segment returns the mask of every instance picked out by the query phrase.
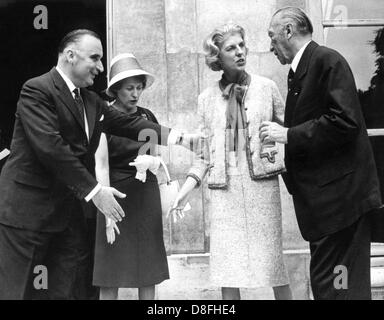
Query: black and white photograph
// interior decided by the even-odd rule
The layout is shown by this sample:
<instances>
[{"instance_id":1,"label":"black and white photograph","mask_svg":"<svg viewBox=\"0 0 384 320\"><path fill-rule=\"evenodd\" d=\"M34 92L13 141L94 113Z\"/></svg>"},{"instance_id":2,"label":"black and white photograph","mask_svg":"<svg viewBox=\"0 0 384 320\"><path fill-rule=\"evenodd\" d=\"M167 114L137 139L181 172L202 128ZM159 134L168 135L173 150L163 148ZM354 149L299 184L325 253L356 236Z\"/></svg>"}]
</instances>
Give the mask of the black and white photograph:
<instances>
[{"instance_id":1,"label":"black and white photograph","mask_svg":"<svg viewBox=\"0 0 384 320\"><path fill-rule=\"evenodd\" d=\"M143 0L0 0L1 70L0 136L0 300L146 300L145 319L197 316L242 319L239 300L384 300L384 0ZM193 300L195 304L176 304Z\"/></svg>"}]
</instances>

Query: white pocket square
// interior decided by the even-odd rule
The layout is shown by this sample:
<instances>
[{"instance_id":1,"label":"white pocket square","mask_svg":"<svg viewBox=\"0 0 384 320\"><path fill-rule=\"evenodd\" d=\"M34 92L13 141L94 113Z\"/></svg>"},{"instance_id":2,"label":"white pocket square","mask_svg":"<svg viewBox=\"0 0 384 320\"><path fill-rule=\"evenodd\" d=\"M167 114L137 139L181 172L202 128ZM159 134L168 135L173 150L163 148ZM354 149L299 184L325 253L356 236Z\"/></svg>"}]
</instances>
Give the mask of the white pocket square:
<instances>
[{"instance_id":1,"label":"white pocket square","mask_svg":"<svg viewBox=\"0 0 384 320\"><path fill-rule=\"evenodd\" d=\"M104 119L104 114L100 117L99 121L103 121Z\"/></svg>"}]
</instances>

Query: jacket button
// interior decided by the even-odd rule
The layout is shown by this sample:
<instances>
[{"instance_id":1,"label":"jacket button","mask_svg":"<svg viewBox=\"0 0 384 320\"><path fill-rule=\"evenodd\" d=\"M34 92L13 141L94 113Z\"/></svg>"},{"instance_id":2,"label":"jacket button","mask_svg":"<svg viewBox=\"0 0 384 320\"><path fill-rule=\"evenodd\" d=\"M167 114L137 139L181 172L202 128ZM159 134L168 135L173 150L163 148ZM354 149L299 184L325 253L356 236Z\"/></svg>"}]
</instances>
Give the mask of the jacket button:
<instances>
[{"instance_id":1,"label":"jacket button","mask_svg":"<svg viewBox=\"0 0 384 320\"><path fill-rule=\"evenodd\" d=\"M84 147L88 146L88 144L87 140L83 140L83 145Z\"/></svg>"}]
</instances>

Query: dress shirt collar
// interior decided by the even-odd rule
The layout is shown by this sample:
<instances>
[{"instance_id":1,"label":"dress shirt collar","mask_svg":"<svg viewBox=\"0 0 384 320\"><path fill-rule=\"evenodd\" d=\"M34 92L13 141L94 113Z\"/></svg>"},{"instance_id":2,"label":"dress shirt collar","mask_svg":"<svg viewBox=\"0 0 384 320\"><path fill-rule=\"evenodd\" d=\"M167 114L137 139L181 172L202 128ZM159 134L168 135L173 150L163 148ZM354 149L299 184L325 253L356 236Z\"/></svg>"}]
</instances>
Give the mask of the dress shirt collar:
<instances>
[{"instance_id":1,"label":"dress shirt collar","mask_svg":"<svg viewBox=\"0 0 384 320\"><path fill-rule=\"evenodd\" d=\"M73 97L74 97L74 93L73 90L77 88L76 87L73 83L65 74L57 65L56 68L56 69L63 79L68 87Z\"/></svg>"},{"instance_id":2,"label":"dress shirt collar","mask_svg":"<svg viewBox=\"0 0 384 320\"><path fill-rule=\"evenodd\" d=\"M304 45L298 52L295 56L291 64L291 69L294 71L292 72L296 72L298 66L300 62L302 56L306 48L312 40L311 40L304 44Z\"/></svg>"}]
</instances>

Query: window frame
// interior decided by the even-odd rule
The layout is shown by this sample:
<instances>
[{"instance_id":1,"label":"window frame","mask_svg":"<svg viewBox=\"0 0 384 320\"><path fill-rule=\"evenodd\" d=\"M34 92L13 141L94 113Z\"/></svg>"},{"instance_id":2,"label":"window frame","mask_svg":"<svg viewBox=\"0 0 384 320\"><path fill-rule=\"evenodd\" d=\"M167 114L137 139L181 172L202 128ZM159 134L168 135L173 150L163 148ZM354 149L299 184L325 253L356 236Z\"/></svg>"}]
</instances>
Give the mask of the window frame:
<instances>
[{"instance_id":1,"label":"window frame","mask_svg":"<svg viewBox=\"0 0 384 320\"><path fill-rule=\"evenodd\" d=\"M325 3L333 0L306 0L307 8L309 8L310 16L317 12L315 19L319 20L320 15L321 27L321 35L318 35L320 38L319 42L326 45L326 36L327 28L347 27L384 27L384 19L348 19L344 20L338 19L324 19L324 13ZM384 128L376 128L372 129L367 129L368 135L370 137L384 136ZM318 27L317 29L318 33L320 31Z\"/></svg>"}]
</instances>

